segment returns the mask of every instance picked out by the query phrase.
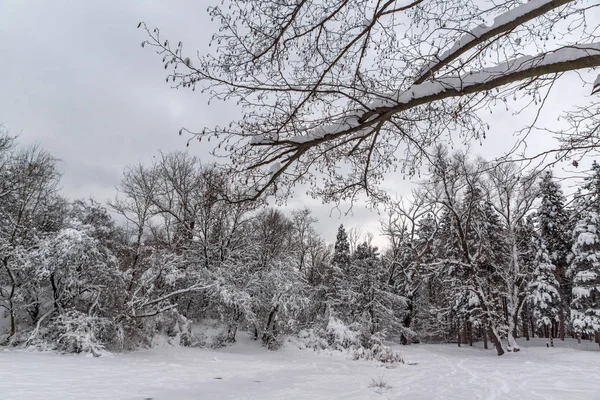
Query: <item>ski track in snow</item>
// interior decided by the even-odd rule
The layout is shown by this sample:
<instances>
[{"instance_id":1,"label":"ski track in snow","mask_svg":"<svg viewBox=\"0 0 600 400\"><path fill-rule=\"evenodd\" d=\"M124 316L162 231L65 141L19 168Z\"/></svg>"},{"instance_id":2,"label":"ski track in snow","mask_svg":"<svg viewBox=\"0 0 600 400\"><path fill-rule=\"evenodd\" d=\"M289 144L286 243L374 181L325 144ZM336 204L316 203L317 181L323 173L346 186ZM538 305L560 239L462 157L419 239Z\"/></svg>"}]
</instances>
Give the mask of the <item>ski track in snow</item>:
<instances>
[{"instance_id":1,"label":"ski track in snow","mask_svg":"<svg viewBox=\"0 0 600 400\"><path fill-rule=\"evenodd\" d=\"M597 344L570 340L563 343L557 340L555 348L545 348L545 339L535 339L530 342L521 341L522 351L497 357L492 349L486 351L475 347L448 345L414 345L397 347L408 361L419 365L400 365L390 368L374 362L348 360L342 353L316 353L310 350L299 350L289 346L277 352L268 351L248 339L242 338L241 343L219 350L180 348L159 348L122 354L108 354L98 358L79 355L62 355L7 349L0 352L0 379L3 383L0 398L4 400L59 399L122 399L126 400L209 399L345 399L428 399L568 399L586 400L600 399L600 352ZM379 393L368 385L381 376L392 388Z\"/></svg>"}]
</instances>

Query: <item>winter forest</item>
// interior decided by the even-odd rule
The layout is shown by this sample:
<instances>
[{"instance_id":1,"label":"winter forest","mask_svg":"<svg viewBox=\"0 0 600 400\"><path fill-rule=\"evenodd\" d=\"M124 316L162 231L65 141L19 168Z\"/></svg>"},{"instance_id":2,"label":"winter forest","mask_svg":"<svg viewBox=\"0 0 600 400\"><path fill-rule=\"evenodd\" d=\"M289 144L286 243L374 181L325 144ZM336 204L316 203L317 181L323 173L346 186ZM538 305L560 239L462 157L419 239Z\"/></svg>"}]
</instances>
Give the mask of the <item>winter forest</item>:
<instances>
[{"instance_id":1,"label":"winter forest","mask_svg":"<svg viewBox=\"0 0 600 400\"><path fill-rule=\"evenodd\" d=\"M127 110L127 119L182 119L173 135L182 144L178 150L155 150L149 160L130 152L109 199L96 195L78 198L62 189L66 172L60 158L79 150L47 149L0 124L0 373L15 383L5 394L11 399L56 398L190 399L195 398L389 398L596 398L600 390L600 163L596 161L600 144L600 3L595 0L334 0L224 0L201 9L208 21L190 49L166 11L141 15L164 16L167 28L162 30L160 18L136 19L129 32L137 44L119 52L109 32L102 31L115 66L126 63L133 51L150 57L146 63L178 97L193 93L212 117L190 118L176 104L142 118ZM315 216L314 200L351 218L356 208L367 208L377 222L376 230ZM39 363L38 389L23 379ZM101 108L77 101L81 116ZM337 235L323 234L323 226L337 226ZM491 141L497 152L477 151ZM568 372L558 379L552 366Z\"/></svg>"},{"instance_id":2,"label":"winter forest","mask_svg":"<svg viewBox=\"0 0 600 400\"><path fill-rule=\"evenodd\" d=\"M153 164L126 168L114 200L105 206L92 199L68 201L57 190L60 178L55 159L41 148L17 146L6 133L2 139L2 281L1 301L9 324L2 343L71 352L89 352L98 356L103 349L117 351L150 345L155 334L163 334L185 346L197 346L204 339L191 330L193 324L206 319L217 320L226 327L215 346L235 342L239 330L250 333L267 347L275 350L286 335L310 336L311 346L339 346L370 350L365 357L395 357L381 342L388 338L403 343L455 343L467 345L479 340L502 355L506 351L519 351L519 341L532 337L589 339L600 327L600 303L597 279L600 269L594 261L599 255L600 165L593 163L593 173L568 199L550 171L522 173L514 163L491 167L488 162L439 147L426 179L409 199L393 202L381 220L381 231L390 244L381 250L372 244L373 235L339 227L337 238L321 238L309 209L297 209L288 214L259 202L234 204L220 200L235 190L216 169L183 152L164 154Z\"/></svg>"}]
</instances>

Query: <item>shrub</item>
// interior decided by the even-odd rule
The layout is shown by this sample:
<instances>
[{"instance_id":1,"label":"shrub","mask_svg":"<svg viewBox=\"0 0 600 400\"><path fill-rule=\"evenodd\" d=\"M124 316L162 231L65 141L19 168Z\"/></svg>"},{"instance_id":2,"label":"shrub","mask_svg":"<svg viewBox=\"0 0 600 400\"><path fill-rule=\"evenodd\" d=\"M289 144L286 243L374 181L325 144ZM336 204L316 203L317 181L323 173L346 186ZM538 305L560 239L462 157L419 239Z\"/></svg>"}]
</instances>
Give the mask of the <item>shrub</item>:
<instances>
[{"instance_id":1,"label":"shrub","mask_svg":"<svg viewBox=\"0 0 600 400\"><path fill-rule=\"evenodd\" d=\"M75 310L69 310L56 316L50 320L46 326L38 332L35 331L27 342L27 346L43 350L52 350L64 353L90 353L97 357L104 351L108 332L111 324L108 319L99 317L91 316Z\"/></svg>"}]
</instances>

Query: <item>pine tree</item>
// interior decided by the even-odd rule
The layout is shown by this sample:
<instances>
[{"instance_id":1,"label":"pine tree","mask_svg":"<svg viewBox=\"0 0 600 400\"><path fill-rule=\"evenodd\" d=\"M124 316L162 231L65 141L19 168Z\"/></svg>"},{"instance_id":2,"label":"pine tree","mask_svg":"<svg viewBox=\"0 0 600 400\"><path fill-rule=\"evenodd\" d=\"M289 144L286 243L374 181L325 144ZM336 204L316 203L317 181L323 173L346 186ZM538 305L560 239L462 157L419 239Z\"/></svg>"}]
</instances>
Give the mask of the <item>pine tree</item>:
<instances>
[{"instance_id":1,"label":"pine tree","mask_svg":"<svg viewBox=\"0 0 600 400\"><path fill-rule=\"evenodd\" d=\"M600 264L598 260L600 260L600 215L594 211L584 211L582 217L575 226L573 237L575 242L573 246L574 257L569 272L573 280L573 287L572 291L573 297L571 304L571 314L573 326L577 332L592 333L600 329Z\"/></svg>"},{"instance_id":2,"label":"pine tree","mask_svg":"<svg viewBox=\"0 0 600 400\"><path fill-rule=\"evenodd\" d=\"M565 205L565 198L559 184L554 181L552 174L549 170L544 176L541 183L541 203L537 216L540 232L540 250L545 254L538 265L539 278L547 284L556 285L558 298L553 300L557 303L557 316L559 323L559 337L564 340L566 328L564 323L569 320L568 316L569 304L571 300L571 284L567 276L568 263L567 259L570 253L571 234L570 217ZM554 271L555 279L545 278L546 270L550 269ZM546 307L543 313L545 317L551 317L547 313L555 307Z\"/></svg>"},{"instance_id":3,"label":"pine tree","mask_svg":"<svg viewBox=\"0 0 600 400\"><path fill-rule=\"evenodd\" d=\"M332 261L335 267L342 271L347 271L350 264L350 246L347 234L343 225L339 226L335 244L333 260Z\"/></svg>"},{"instance_id":4,"label":"pine tree","mask_svg":"<svg viewBox=\"0 0 600 400\"><path fill-rule=\"evenodd\" d=\"M537 327L547 330L551 328L553 321L557 321L559 314L559 309L563 304L561 300L560 285L557 279L556 266L552 258L541 237L536 237L532 239L532 245L535 250L534 269L529 287L529 307L531 311L531 316L535 319ZM559 335L564 333L561 329Z\"/></svg>"},{"instance_id":5,"label":"pine tree","mask_svg":"<svg viewBox=\"0 0 600 400\"><path fill-rule=\"evenodd\" d=\"M578 218L573 231L573 257L567 274L572 278L572 285L571 318L574 330L580 333L591 333L600 329L600 261L600 202L600 165L594 161L592 168L592 176L587 178L579 193L577 205Z\"/></svg>"},{"instance_id":6,"label":"pine tree","mask_svg":"<svg viewBox=\"0 0 600 400\"><path fill-rule=\"evenodd\" d=\"M403 327L402 320L406 310L406 298L398 294L393 286L389 285L389 277L376 247L365 241L357 246L356 250L351 259L350 269L347 301L352 304L353 321L359 321L363 327L363 334L367 337L373 335L384 336L391 333L412 336L408 334L408 330Z\"/></svg>"}]
</instances>

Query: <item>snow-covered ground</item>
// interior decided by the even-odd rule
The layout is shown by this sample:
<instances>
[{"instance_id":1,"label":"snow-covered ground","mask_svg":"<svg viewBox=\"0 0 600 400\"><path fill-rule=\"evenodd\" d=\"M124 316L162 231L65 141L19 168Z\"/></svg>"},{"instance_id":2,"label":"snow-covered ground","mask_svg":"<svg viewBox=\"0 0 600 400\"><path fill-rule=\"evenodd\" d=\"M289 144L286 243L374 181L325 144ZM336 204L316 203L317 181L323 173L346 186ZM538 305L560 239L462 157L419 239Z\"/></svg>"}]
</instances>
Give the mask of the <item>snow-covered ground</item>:
<instances>
[{"instance_id":1,"label":"snow-covered ground","mask_svg":"<svg viewBox=\"0 0 600 400\"><path fill-rule=\"evenodd\" d=\"M248 339L231 347L217 350L181 348L159 348L125 354L105 355L99 358L77 355L61 355L6 349L0 352L0 398L4 400L59 399L154 399L195 399L312 399L537 399L600 399L600 352L597 344L585 342L578 346L575 341L557 342L555 348L546 348L543 340L523 341L523 351L496 357L494 351L451 345L413 345L399 348L408 360L419 365L400 365L394 368L387 368L374 362L348 360L340 353L328 354L296 349L289 345L284 349L276 352L267 351ZM391 387L385 390L377 390L369 385L380 377Z\"/></svg>"}]
</instances>

